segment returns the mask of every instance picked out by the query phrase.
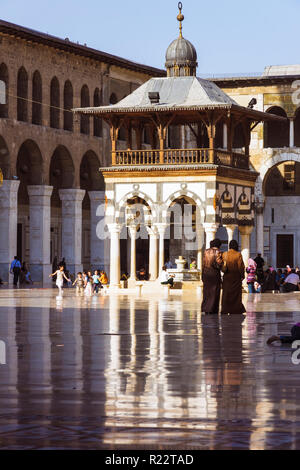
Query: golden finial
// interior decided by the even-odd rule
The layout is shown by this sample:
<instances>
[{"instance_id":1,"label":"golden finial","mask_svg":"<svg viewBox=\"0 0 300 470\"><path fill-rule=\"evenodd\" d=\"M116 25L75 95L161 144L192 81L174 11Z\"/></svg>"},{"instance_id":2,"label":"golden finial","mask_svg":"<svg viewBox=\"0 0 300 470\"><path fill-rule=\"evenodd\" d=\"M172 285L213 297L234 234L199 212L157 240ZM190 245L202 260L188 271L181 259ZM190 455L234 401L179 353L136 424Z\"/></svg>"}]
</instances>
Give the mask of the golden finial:
<instances>
[{"instance_id":1,"label":"golden finial","mask_svg":"<svg viewBox=\"0 0 300 470\"><path fill-rule=\"evenodd\" d=\"M179 38L180 38L184 37L182 35L182 21L184 20L184 16L181 12L182 8L182 2L179 2L178 4L179 14L177 15L177 19L180 23L179 30Z\"/></svg>"}]
</instances>

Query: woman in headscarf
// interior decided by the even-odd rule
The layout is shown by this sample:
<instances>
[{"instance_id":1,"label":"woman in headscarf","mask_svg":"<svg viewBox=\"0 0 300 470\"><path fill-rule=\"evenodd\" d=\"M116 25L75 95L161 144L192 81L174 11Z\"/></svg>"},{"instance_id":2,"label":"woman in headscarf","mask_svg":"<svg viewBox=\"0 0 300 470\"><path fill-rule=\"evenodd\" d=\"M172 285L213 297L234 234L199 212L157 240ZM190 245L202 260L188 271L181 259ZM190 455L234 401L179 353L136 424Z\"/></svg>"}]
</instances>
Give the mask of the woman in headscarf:
<instances>
[{"instance_id":1,"label":"woman in headscarf","mask_svg":"<svg viewBox=\"0 0 300 470\"><path fill-rule=\"evenodd\" d=\"M210 248L205 250L203 258L202 274L203 288L203 299L201 309L201 311L207 313L218 314L219 310L219 306L221 285L221 276L220 272L223 262L222 258L222 254L220 251L221 242L218 238L210 242Z\"/></svg>"},{"instance_id":2,"label":"woman in headscarf","mask_svg":"<svg viewBox=\"0 0 300 470\"><path fill-rule=\"evenodd\" d=\"M249 258L248 262L248 266L246 269L247 274L247 278L248 292L251 293L255 293L256 291L254 287L254 284L256 280L256 272L257 266L255 261L251 258Z\"/></svg>"},{"instance_id":3,"label":"woman in headscarf","mask_svg":"<svg viewBox=\"0 0 300 470\"><path fill-rule=\"evenodd\" d=\"M223 254L223 260L225 264L223 282L222 308L221 313L224 314L241 314L246 311L242 303L242 283L244 276L245 268L241 253L238 252L238 244L236 240L232 240L229 244L229 251Z\"/></svg>"}]
</instances>

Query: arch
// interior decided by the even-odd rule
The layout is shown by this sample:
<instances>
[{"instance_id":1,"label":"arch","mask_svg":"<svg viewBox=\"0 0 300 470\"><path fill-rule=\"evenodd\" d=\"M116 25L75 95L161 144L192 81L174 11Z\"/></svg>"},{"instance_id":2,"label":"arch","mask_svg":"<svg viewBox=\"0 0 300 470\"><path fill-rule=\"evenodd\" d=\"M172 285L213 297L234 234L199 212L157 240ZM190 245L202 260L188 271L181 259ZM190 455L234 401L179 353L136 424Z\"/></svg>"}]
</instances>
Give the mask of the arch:
<instances>
[{"instance_id":1,"label":"arch","mask_svg":"<svg viewBox=\"0 0 300 470\"><path fill-rule=\"evenodd\" d=\"M295 113L294 126L294 146L296 147L300 147L300 108L298 108Z\"/></svg>"},{"instance_id":2,"label":"arch","mask_svg":"<svg viewBox=\"0 0 300 470\"><path fill-rule=\"evenodd\" d=\"M40 73L36 70L33 75L32 84L32 123L37 125L41 125L42 123L42 81Z\"/></svg>"},{"instance_id":3,"label":"arch","mask_svg":"<svg viewBox=\"0 0 300 470\"><path fill-rule=\"evenodd\" d=\"M94 124L93 135L97 137L101 137L102 135L102 120L100 117L96 116L94 116L93 121ZM98 107L101 106L101 93L99 88L96 88L94 92L94 97L93 104L94 102L94 107Z\"/></svg>"},{"instance_id":4,"label":"arch","mask_svg":"<svg viewBox=\"0 0 300 470\"><path fill-rule=\"evenodd\" d=\"M89 135L90 133L90 119L89 115L84 114L80 114L80 132L83 134ZM87 86L88 85L83 85L81 89L81 107L89 107L90 105L89 90Z\"/></svg>"},{"instance_id":5,"label":"arch","mask_svg":"<svg viewBox=\"0 0 300 470\"><path fill-rule=\"evenodd\" d=\"M81 189L85 189L87 191L104 191L105 187L104 178L102 174L99 170L100 163L98 157L94 151L90 150L83 155L80 166L80 185Z\"/></svg>"},{"instance_id":6,"label":"arch","mask_svg":"<svg viewBox=\"0 0 300 470\"><path fill-rule=\"evenodd\" d=\"M61 204L58 191L60 189L65 189L72 188L74 183L75 168L71 154L65 146L59 145L54 151L51 158L49 174L49 181L51 186L53 186L53 192L51 198L51 205L56 206L60 206Z\"/></svg>"},{"instance_id":7,"label":"arch","mask_svg":"<svg viewBox=\"0 0 300 470\"><path fill-rule=\"evenodd\" d=\"M50 127L59 129L60 125L60 95L59 82L56 76L52 78L50 85Z\"/></svg>"},{"instance_id":8,"label":"arch","mask_svg":"<svg viewBox=\"0 0 300 470\"><path fill-rule=\"evenodd\" d=\"M3 137L0 134L0 167L3 173L3 178L5 179L9 179L10 177L10 156L8 148L6 143Z\"/></svg>"},{"instance_id":9,"label":"arch","mask_svg":"<svg viewBox=\"0 0 300 470\"><path fill-rule=\"evenodd\" d=\"M73 113L70 111L73 107L73 88L72 83L68 80L67 80L64 85L64 130L73 131Z\"/></svg>"},{"instance_id":10,"label":"arch","mask_svg":"<svg viewBox=\"0 0 300 470\"><path fill-rule=\"evenodd\" d=\"M270 168L265 177L263 185L264 185L264 192L265 196L300 196L300 161L293 161L291 160L282 162Z\"/></svg>"},{"instance_id":11,"label":"arch","mask_svg":"<svg viewBox=\"0 0 300 470\"><path fill-rule=\"evenodd\" d=\"M261 197L265 196L265 185L266 177L268 173L273 167L278 165L278 164L291 161L298 162L300 161L300 154L284 152L286 153L277 154L277 153L266 161L260 168L260 175L257 180L255 187L255 195Z\"/></svg>"},{"instance_id":12,"label":"arch","mask_svg":"<svg viewBox=\"0 0 300 470\"><path fill-rule=\"evenodd\" d=\"M203 204L203 202L199 196L195 193L192 191L183 189L175 192L171 194L165 202L165 208L169 208L175 200L184 197L188 199L196 204L200 211L201 219L201 223L203 223L205 218L205 212Z\"/></svg>"},{"instance_id":13,"label":"arch","mask_svg":"<svg viewBox=\"0 0 300 470\"><path fill-rule=\"evenodd\" d=\"M26 140L20 147L18 153L16 167L16 173L20 181L20 184L18 194L18 200L21 204L25 205L29 203L27 191L27 185L39 185L44 183L43 178L43 160L42 155L40 149L36 143L32 140Z\"/></svg>"},{"instance_id":14,"label":"arch","mask_svg":"<svg viewBox=\"0 0 300 470\"><path fill-rule=\"evenodd\" d=\"M7 67L5 63L0 64L0 118L7 118L8 116L8 92L9 82L8 71Z\"/></svg>"},{"instance_id":15,"label":"arch","mask_svg":"<svg viewBox=\"0 0 300 470\"><path fill-rule=\"evenodd\" d=\"M264 124L264 148L278 148L289 147L289 122L287 118L286 122L266 121ZM288 118L284 109L278 106L274 106L270 108L265 112Z\"/></svg>"},{"instance_id":16,"label":"arch","mask_svg":"<svg viewBox=\"0 0 300 470\"><path fill-rule=\"evenodd\" d=\"M21 67L18 72L17 81L17 119L20 121L26 122L28 118L28 76L27 72L24 67Z\"/></svg>"}]
</instances>

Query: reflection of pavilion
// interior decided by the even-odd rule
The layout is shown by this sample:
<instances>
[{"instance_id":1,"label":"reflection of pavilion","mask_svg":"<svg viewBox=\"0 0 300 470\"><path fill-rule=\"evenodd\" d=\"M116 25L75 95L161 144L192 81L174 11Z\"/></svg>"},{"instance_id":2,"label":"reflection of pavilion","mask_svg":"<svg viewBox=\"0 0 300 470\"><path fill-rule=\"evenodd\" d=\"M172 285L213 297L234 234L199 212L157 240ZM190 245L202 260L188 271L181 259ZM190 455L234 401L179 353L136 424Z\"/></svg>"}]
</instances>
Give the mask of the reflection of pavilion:
<instances>
[{"instance_id":1,"label":"reflection of pavilion","mask_svg":"<svg viewBox=\"0 0 300 470\"><path fill-rule=\"evenodd\" d=\"M180 11L178 18L180 25L180 36L171 43L166 52L167 77L151 79L118 103L110 106L76 109L80 113L102 117L110 126L112 149L112 166L102 169L106 185L107 219L111 239L110 258L111 269L110 278L111 285L119 285L120 270L129 272L132 280L136 280L136 271L144 265L148 268L151 280L155 280L167 257L174 258L182 254L188 259L195 255L200 266L202 250L215 236L220 227L226 227L230 240L237 226L241 234L242 251L245 261L249 255L250 236L254 223L254 189L257 173L249 169L249 148L252 130L261 121L282 121L281 117L240 106L212 82L196 77L197 55L193 45L182 36L181 22L184 18ZM118 135L121 130L126 132L127 149L117 149ZM128 217L128 208L134 209L136 205L139 219L138 223L134 223L134 217ZM183 212L186 205L191 207L190 218ZM172 215L172 206L179 207L181 212ZM242 147L244 143L244 152L237 152L234 147ZM186 141L184 129L188 130L190 138ZM184 232L174 234L179 225ZM127 255L129 251L128 234L130 238L130 259ZM143 136L148 144L142 146Z\"/></svg>"}]
</instances>

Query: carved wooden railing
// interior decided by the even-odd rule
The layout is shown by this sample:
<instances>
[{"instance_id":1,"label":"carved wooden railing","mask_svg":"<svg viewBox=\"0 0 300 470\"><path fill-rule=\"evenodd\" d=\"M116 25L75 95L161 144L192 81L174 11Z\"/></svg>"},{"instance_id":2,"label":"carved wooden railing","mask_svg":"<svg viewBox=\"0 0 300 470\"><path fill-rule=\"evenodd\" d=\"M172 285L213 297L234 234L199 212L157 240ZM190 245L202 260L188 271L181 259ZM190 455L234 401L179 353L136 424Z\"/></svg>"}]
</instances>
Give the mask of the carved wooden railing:
<instances>
[{"instance_id":1,"label":"carved wooden railing","mask_svg":"<svg viewBox=\"0 0 300 470\"><path fill-rule=\"evenodd\" d=\"M236 168L245 169L249 169L249 159L247 155L215 149L166 149L162 151L157 149L153 150L119 150L113 153L113 166L147 165L164 165L207 164L214 164L227 166Z\"/></svg>"}]
</instances>

